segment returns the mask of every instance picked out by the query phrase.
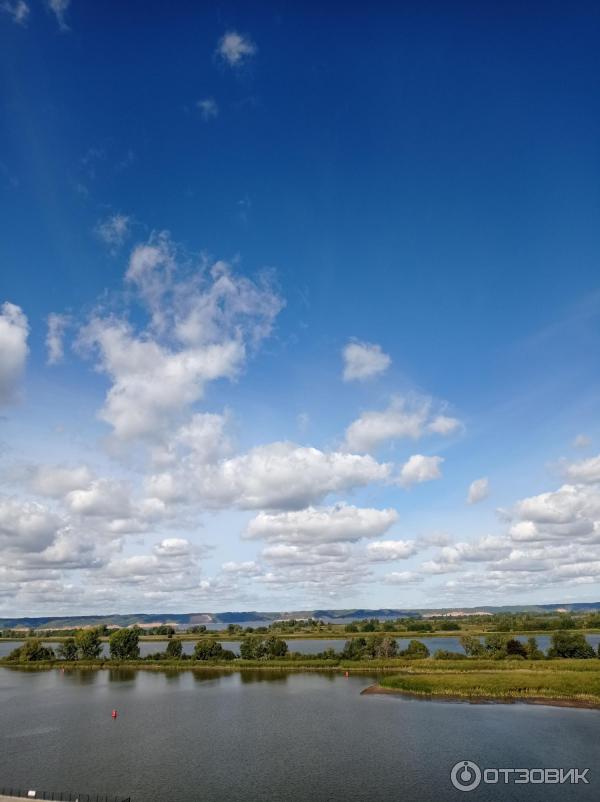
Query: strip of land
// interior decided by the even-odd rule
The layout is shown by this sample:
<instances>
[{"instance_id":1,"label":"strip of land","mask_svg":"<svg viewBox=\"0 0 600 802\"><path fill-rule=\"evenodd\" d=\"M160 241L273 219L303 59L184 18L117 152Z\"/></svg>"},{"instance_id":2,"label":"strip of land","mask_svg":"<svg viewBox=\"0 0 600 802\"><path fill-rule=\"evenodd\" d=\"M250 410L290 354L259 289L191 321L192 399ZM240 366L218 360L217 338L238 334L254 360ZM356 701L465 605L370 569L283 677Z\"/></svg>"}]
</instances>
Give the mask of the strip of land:
<instances>
[{"instance_id":1,"label":"strip of land","mask_svg":"<svg viewBox=\"0 0 600 802\"><path fill-rule=\"evenodd\" d=\"M512 703L517 702L600 709L600 660L547 660L524 667L522 662L506 661L496 664L479 660L473 661L468 660L459 666L450 664L434 669L420 661L420 665L404 669L397 673L382 677L378 684L365 689L364 693L399 694L423 699L470 702L475 703Z\"/></svg>"}]
</instances>

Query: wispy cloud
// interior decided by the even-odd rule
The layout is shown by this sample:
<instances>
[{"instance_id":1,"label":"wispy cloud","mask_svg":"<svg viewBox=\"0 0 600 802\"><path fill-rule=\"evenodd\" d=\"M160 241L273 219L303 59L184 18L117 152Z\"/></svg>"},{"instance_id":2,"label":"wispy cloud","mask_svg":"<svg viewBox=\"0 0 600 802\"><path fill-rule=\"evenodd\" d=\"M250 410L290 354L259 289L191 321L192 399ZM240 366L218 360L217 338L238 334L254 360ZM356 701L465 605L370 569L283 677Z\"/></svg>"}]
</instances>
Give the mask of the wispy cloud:
<instances>
[{"instance_id":1,"label":"wispy cloud","mask_svg":"<svg viewBox=\"0 0 600 802\"><path fill-rule=\"evenodd\" d=\"M233 67L239 67L257 52L257 48L255 44L249 37L242 35L235 31L228 31L220 40L216 51L218 56L229 65Z\"/></svg>"},{"instance_id":2,"label":"wispy cloud","mask_svg":"<svg viewBox=\"0 0 600 802\"><path fill-rule=\"evenodd\" d=\"M15 23L24 26L26 26L30 13L30 8L28 4L25 0L14 0L14 2L10 2L10 0L5 0L5 2L0 3L0 9L1 11L10 15Z\"/></svg>"},{"instance_id":3,"label":"wispy cloud","mask_svg":"<svg viewBox=\"0 0 600 802\"><path fill-rule=\"evenodd\" d=\"M95 228L96 235L114 252L123 244L129 235L131 219L129 216L118 213L116 213L98 222Z\"/></svg>"},{"instance_id":4,"label":"wispy cloud","mask_svg":"<svg viewBox=\"0 0 600 802\"><path fill-rule=\"evenodd\" d=\"M55 313L51 313L48 317L47 322L48 326L46 340L46 345L48 353L47 360L47 364L54 365L62 361L64 354L64 333L70 322L69 316Z\"/></svg>"},{"instance_id":5,"label":"wispy cloud","mask_svg":"<svg viewBox=\"0 0 600 802\"><path fill-rule=\"evenodd\" d=\"M196 105L199 110L203 120L208 121L217 117L219 113L219 109L215 100L211 98L207 98L202 100L197 101Z\"/></svg>"},{"instance_id":6,"label":"wispy cloud","mask_svg":"<svg viewBox=\"0 0 600 802\"><path fill-rule=\"evenodd\" d=\"M56 17L59 27L61 31L68 31L69 27L66 22L66 13L70 5L70 0L48 0L48 6Z\"/></svg>"}]
</instances>

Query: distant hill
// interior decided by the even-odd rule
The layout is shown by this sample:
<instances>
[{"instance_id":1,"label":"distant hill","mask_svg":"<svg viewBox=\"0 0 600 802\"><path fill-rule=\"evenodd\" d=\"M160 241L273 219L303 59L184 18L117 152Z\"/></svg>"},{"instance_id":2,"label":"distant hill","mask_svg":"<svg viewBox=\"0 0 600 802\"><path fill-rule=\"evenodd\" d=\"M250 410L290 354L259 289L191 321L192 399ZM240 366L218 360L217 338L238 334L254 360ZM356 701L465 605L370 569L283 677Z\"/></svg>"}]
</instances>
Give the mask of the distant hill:
<instances>
[{"instance_id":1,"label":"distant hill","mask_svg":"<svg viewBox=\"0 0 600 802\"><path fill-rule=\"evenodd\" d=\"M580 612L600 610L600 602L576 602L536 605L515 605L495 606L483 605L475 607L445 608L417 608L413 609L391 608L368 609L364 608L300 610L292 611L238 611L214 613L147 613L113 614L86 616L57 616L0 618L0 628L39 628L56 629L103 625L129 626L136 624L143 626L169 624L181 627L186 627L203 624L208 625L257 622L269 622L284 618L316 618L334 621L370 618L418 617L422 615L475 614L479 612L485 613L518 612L548 613L557 611Z\"/></svg>"}]
</instances>

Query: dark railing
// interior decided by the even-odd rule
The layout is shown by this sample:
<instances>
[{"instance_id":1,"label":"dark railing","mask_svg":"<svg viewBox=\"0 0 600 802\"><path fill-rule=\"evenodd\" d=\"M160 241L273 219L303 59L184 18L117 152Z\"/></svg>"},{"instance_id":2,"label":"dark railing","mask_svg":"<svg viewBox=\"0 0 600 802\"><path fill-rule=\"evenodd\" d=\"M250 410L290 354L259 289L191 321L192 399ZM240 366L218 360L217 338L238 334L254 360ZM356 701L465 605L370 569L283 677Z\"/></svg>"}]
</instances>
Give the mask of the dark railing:
<instances>
[{"instance_id":1,"label":"dark railing","mask_svg":"<svg viewBox=\"0 0 600 802\"><path fill-rule=\"evenodd\" d=\"M56 802L132 802L129 797L125 799L119 796L112 796L100 794L84 794L69 792L61 792L35 791L35 796L29 796L30 791L26 790L11 788L0 788L0 796L14 797L19 798L31 798L39 800L53 800Z\"/></svg>"}]
</instances>

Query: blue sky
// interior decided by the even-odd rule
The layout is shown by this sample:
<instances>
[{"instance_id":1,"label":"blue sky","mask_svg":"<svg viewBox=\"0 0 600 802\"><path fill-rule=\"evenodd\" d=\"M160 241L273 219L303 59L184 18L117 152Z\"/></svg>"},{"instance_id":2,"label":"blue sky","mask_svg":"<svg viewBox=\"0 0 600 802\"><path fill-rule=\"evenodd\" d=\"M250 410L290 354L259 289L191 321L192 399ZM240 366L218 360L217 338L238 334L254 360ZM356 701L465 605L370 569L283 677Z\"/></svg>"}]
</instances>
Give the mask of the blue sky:
<instances>
[{"instance_id":1,"label":"blue sky","mask_svg":"<svg viewBox=\"0 0 600 802\"><path fill-rule=\"evenodd\" d=\"M81 0L7 0L0 4L0 202L2 211L0 321L0 614L149 610L287 609L320 606L454 606L600 599L599 327L600 12L593 3L413 3L319 8L298 4L86 3Z\"/></svg>"}]
</instances>

